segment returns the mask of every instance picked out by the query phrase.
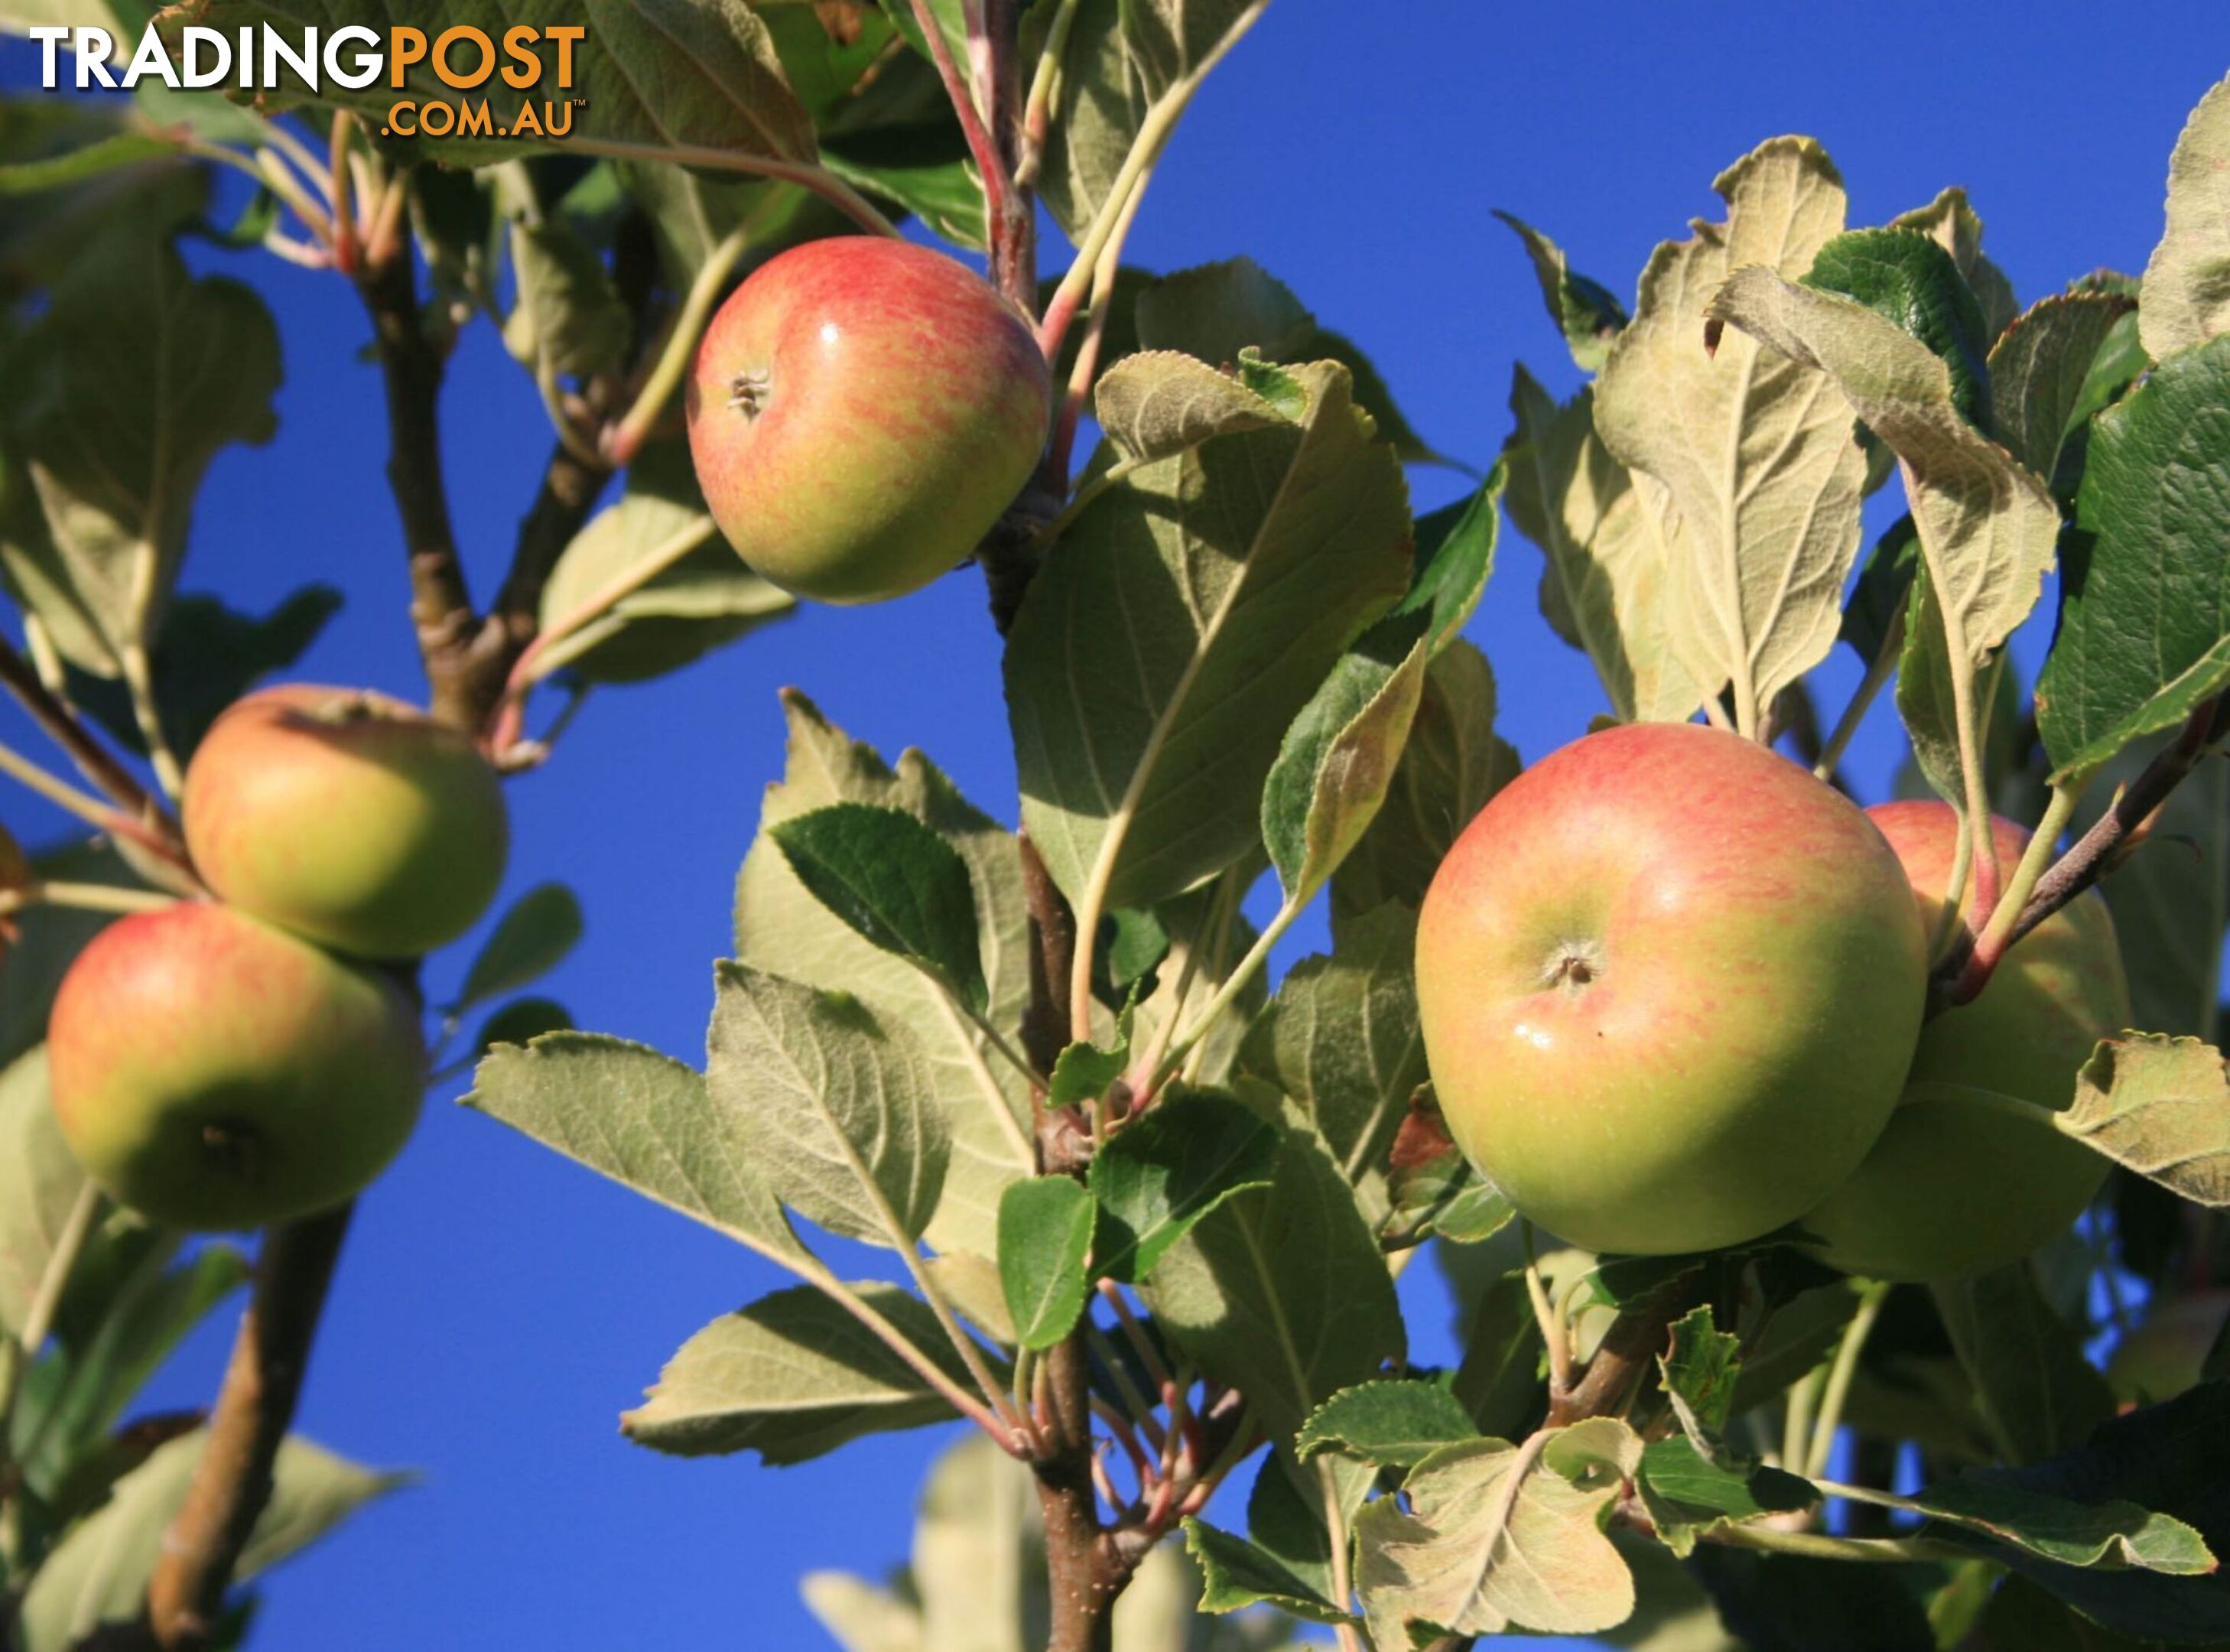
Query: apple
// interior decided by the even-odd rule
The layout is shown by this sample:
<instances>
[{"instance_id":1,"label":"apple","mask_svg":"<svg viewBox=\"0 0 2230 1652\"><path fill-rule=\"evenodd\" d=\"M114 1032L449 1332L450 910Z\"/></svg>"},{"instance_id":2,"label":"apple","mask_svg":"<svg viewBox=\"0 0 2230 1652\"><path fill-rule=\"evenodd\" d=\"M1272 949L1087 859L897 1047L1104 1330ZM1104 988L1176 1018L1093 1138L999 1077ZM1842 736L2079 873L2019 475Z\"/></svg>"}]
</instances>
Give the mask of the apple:
<instances>
[{"instance_id":1,"label":"apple","mask_svg":"<svg viewBox=\"0 0 2230 1652\"><path fill-rule=\"evenodd\" d=\"M2008 952L1975 1000L1937 1016L1921 1033L1905 1095L1881 1138L1856 1173L1803 1219L1830 1264L1871 1277L1916 1282L1955 1278L2016 1261L2066 1229L2094 1197L2110 1166L2103 1157L2040 1121L1948 1094L1941 1086L1996 1094L2058 1111L2072 1102L2076 1077L2099 1038L2127 1025L2131 1010L2111 914L2095 890L2046 920ZM1901 859L1924 922L1932 934L1943 912L1960 831L1957 815L1940 801L1886 803L1867 811ZM2013 872L2030 835L2014 822L1994 817L1991 833L2001 877Z\"/></svg>"},{"instance_id":2,"label":"apple","mask_svg":"<svg viewBox=\"0 0 2230 1652\"><path fill-rule=\"evenodd\" d=\"M364 958L396 960L419 956L462 934L486 912L501 879L507 852L507 824L500 780L467 736L404 703L369 691L291 684L261 691L237 702L217 720L191 758L181 809L188 849L203 880L222 900L325 945Z\"/></svg>"},{"instance_id":3,"label":"apple","mask_svg":"<svg viewBox=\"0 0 2230 1652\"><path fill-rule=\"evenodd\" d=\"M1755 742L1698 726L1649 724L1613 727L1565 746L1506 786L1473 819L1441 864L1422 904L1415 955L1419 1011L1432 1077L1453 1137L1530 1221L1569 1242L1596 1251L1672 1255L1753 1240L1799 1217L1859 1165L1894 1107L1922 1020L1926 941L1898 860L1863 812L1832 788Z\"/></svg>"},{"instance_id":4,"label":"apple","mask_svg":"<svg viewBox=\"0 0 2230 1652\"><path fill-rule=\"evenodd\" d=\"M63 1134L88 1175L117 1199L163 1223L203 1231L258 1226L329 1208L363 1189L404 1145L421 1106L424 1060L416 1012L394 982L227 906L192 901L119 919L94 938L66 971L48 1020L48 1049L54 1107Z\"/></svg>"},{"instance_id":5,"label":"apple","mask_svg":"<svg viewBox=\"0 0 2230 1652\"><path fill-rule=\"evenodd\" d=\"M697 478L722 532L751 569L791 593L841 605L879 601L912 592L968 558L1030 479L1047 437L1051 397L1047 367L1026 318L977 275L942 254L885 236L845 236L812 242L779 255L754 272L725 301L705 332L686 390L686 423Z\"/></svg>"},{"instance_id":6,"label":"apple","mask_svg":"<svg viewBox=\"0 0 2230 1652\"><path fill-rule=\"evenodd\" d=\"M2211 1288L2155 1300L2143 1320L2121 1340L2108 1360L2105 1374L2117 1396L2127 1404L2153 1404L2174 1398L2198 1384L2205 1360L2230 1319L2230 1290Z\"/></svg>"}]
</instances>

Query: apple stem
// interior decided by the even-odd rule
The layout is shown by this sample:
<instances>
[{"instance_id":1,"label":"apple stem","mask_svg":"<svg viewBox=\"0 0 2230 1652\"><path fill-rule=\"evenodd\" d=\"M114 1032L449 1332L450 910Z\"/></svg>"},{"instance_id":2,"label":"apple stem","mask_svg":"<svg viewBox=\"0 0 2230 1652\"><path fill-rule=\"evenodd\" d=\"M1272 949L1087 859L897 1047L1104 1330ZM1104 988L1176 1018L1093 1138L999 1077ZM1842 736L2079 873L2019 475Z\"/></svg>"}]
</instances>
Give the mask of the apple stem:
<instances>
[{"instance_id":1,"label":"apple stem","mask_svg":"<svg viewBox=\"0 0 2230 1652\"><path fill-rule=\"evenodd\" d=\"M1045 42L1032 76L1022 118L1021 154L1014 172L1017 184L1026 188L1034 183L1041 164L1045 142L1049 130L1051 104L1061 80L1061 63L1078 9L1079 0L1060 0L1047 29Z\"/></svg>"},{"instance_id":2,"label":"apple stem","mask_svg":"<svg viewBox=\"0 0 2230 1652\"><path fill-rule=\"evenodd\" d=\"M0 744L0 774L7 775L50 803L100 829L129 840L177 867L182 874L188 870L183 852L171 837L141 821L126 815L100 798L82 791L6 745Z\"/></svg>"},{"instance_id":3,"label":"apple stem","mask_svg":"<svg viewBox=\"0 0 2230 1652\"><path fill-rule=\"evenodd\" d=\"M605 433L601 458L615 469L633 462L653 426L675 396L694 358L700 333L730 275L749 244L748 229L739 225L713 248L699 267L670 329L660 355L627 412Z\"/></svg>"},{"instance_id":4,"label":"apple stem","mask_svg":"<svg viewBox=\"0 0 2230 1652\"><path fill-rule=\"evenodd\" d=\"M1894 611L1877 654L1821 750L1813 770L1815 777L1824 781L1831 780L1848 745L1881 691L1894 676L1901 656L1906 622L1905 608L1900 604Z\"/></svg>"},{"instance_id":5,"label":"apple stem","mask_svg":"<svg viewBox=\"0 0 2230 1652\"><path fill-rule=\"evenodd\" d=\"M2079 783L2053 788L2045 814L2031 837L2021 860L1989 913L1983 931L1974 945L1950 989L1950 1002L1957 1005L1970 1003L1980 995L2009 947L2013 931L2053 857L2055 848L2086 787Z\"/></svg>"},{"instance_id":6,"label":"apple stem","mask_svg":"<svg viewBox=\"0 0 2230 1652\"><path fill-rule=\"evenodd\" d=\"M56 906L87 911L126 914L163 910L178 903L179 897L160 891L99 883L64 881L35 881L18 887L0 890L0 917L35 906Z\"/></svg>"},{"instance_id":7,"label":"apple stem","mask_svg":"<svg viewBox=\"0 0 2230 1652\"><path fill-rule=\"evenodd\" d=\"M1063 493L1067 491L1075 436L1097 372L1105 331L1113 307L1112 298L1124 243L1144 195L1144 174L1138 188L1133 191L1118 219L1093 273L1089 296L1090 322L1077 353L1056 423L1047 461L1048 469Z\"/></svg>"},{"instance_id":8,"label":"apple stem","mask_svg":"<svg viewBox=\"0 0 2230 1652\"><path fill-rule=\"evenodd\" d=\"M1885 1282L1870 1281L1862 1285L1858 1309L1846 1329L1827 1380L1801 1467L1791 1462L1783 1464L1790 1471L1816 1480L1827 1470L1848 1395L1866 1344L1879 1316L1891 1287Z\"/></svg>"}]
</instances>

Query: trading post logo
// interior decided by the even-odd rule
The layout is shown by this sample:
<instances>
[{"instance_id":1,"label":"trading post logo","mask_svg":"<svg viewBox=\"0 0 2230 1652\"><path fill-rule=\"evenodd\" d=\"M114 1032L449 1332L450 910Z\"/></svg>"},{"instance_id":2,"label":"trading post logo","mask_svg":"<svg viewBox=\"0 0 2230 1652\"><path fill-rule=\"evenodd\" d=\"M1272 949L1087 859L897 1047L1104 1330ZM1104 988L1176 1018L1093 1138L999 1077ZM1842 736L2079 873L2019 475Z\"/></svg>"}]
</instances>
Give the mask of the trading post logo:
<instances>
[{"instance_id":1,"label":"trading post logo","mask_svg":"<svg viewBox=\"0 0 2230 1652\"><path fill-rule=\"evenodd\" d=\"M127 90L151 80L174 89L224 88L319 94L329 86L360 93L383 81L389 89L425 93L428 73L447 95L399 96L387 104L382 136L563 138L570 133L578 98L506 95L493 89L498 81L511 94L571 90L584 26L512 26L497 35L463 24L431 33L411 26L306 28L292 37L269 24L226 30L190 23L183 28L149 26L122 67L116 37L96 27L38 26L27 32L42 48L42 83L49 90L60 86L61 49L75 54L75 87Z\"/></svg>"}]
</instances>

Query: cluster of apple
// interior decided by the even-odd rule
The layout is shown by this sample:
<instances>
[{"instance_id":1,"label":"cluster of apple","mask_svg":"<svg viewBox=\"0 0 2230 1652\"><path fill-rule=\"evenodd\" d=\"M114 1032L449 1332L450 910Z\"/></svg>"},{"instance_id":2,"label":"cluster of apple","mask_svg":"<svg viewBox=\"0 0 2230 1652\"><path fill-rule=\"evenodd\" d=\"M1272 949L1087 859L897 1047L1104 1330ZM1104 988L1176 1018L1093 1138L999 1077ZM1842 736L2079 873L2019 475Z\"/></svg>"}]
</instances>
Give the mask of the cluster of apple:
<instances>
[{"instance_id":1,"label":"cluster of apple","mask_svg":"<svg viewBox=\"0 0 2230 1652\"><path fill-rule=\"evenodd\" d=\"M330 1207L360 1191L400 1149L416 1121L425 1080L416 1004L393 968L459 936L485 912L504 870L508 829L499 778L466 737L403 704L365 691L290 685L255 694L227 710L197 750L185 777L181 823L197 873L216 896L126 917L102 930L64 976L50 1016L48 1045L53 1098L63 1133L89 1175L121 1202L171 1226L207 1230L259 1226Z\"/></svg>"},{"instance_id":2,"label":"cluster of apple","mask_svg":"<svg viewBox=\"0 0 2230 1652\"><path fill-rule=\"evenodd\" d=\"M2034 1110L2066 1108L2095 1040L2127 1024L2129 998L2111 917L2094 891L2041 924L2008 952L1975 1001L1923 1023L1931 940L1943 932L1961 830L1954 811L1937 802L1888 803L1864 812L1827 784L1752 741L1698 726L1631 725L1587 736L1524 772L1477 815L1440 867L1420 915L1416 984L1431 1073L1453 1136L1524 1215L1567 1242L1599 1251L1669 1255L1742 1244L1794 1223L1817 1239L1824 1260L1854 1274L1902 1281L1951 1278L2015 1260L2067 1228L2097 1193L2107 1164ZM1993 822L1996 860L2010 872L2027 834L2003 819Z\"/></svg>"}]
</instances>

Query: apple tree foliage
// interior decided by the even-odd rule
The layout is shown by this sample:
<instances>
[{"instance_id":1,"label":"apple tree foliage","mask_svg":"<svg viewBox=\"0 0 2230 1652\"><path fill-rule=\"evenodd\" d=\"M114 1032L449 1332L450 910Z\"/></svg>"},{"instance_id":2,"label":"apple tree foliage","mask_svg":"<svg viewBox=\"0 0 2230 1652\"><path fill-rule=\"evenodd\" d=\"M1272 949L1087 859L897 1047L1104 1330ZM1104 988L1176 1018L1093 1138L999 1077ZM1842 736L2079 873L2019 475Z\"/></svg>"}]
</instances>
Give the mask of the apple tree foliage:
<instances>
[{"instance_id":1,"label":"apple tree foliage","mask_svg":"<svg viewBox=\"0 0 2230 1652\"><path fill-rule=\"evenodd\" d=\"M138 1414L132 1396L175 1341L249 1277L242 1254L164 1232L87 1192L52 1127L39 1040L57 976L108 911L192 887L164 795L216 712L308 648L338 599L312 584L262 615L182 585L197 484L226 445L273 440L282 345L245 272L264 253L329 272L359 292L390 407L392 480L434 708L511 770L553 759L590 691L663 679L790 607L720 545L680 445L673 393L712 305L777 251L903 219L965 253L1037 321L1060 403L1043 469L980 552L999 627L1020 799L970 801L919 752L888 760L789 694L789 758L740 866L703 1050L672 1055L584 1030L527 987L580 937L578 904L554 884L520 899L429 1022L469 1106L757 1254L794 1282L708 1322L660 1365L623 1432L653 1451L802 1462L875 1432L972 1424L933 1469L901 1578L809 1577L810 1607L851 1649L1272 1648L1324 1624L1348 1649L1454 1649L1507 1630L1604 1635L1629 1646L1876 1649L2230 1645L2230 1350L2188 1391L2122 1410L2086 1352L2155 1294L2230 1264L2230 1101L2218 1006L2229 861L2230 81L2195 110L2171 160L2164 232L2141 277L2098 273L2022 305L1956 188L1884 225L1852 224L1840 174L1811 139L1769 139L1719 176L1720 216L1657 248L1628 302L1511 219L1583 387L1562 403L1517 365L1506 450L1469 498L1415 515L1404 467L1441 462L1354 345L1245 256L1172 273L1125 263L1124 237L1190 99L1265 0L641 0L590 9L564 140L376 137L388 90L293 87L254 107L180 91L0 104L0 571L22 622L0 670L83 777L0 752L9 771L98 834L0 861L10 952L0 978L0 1556L10 1641L26 1650L236 1641L250 1597L228 1590L394 1484L259 1417L267 1480L235 1462L231 1384L211 1420ZM1913 771L1979 835L1994 809L2039 824L2038 851L1976 900L1936 971L1939 1008L1969 998L2025 927L2099 879L2121 927L2142 1029L2100 1042L2049 1121L2117 1167L2079 1229L2022 1265L1927 1289L1840 1278L1783 1233L1711 1255L1621 1259L1540 1245L1440 1128L1415 1023L1414 912L1442 851L1521 763L1495 729L1496 679L1463 628L1487 592L1503 517L1543 552L1542 614L1596 668L1609 718L1718 722L1834 774L1859 719L1893 684ZM550 413L551 455L500 586L475 602L462 575L441 470L440 381L459 333L493 326ZM1395 1280L1428 1246L1452 1285L1464 1351L1453 1369L1415 1362ZM239 1526L191 1623L164 1610L166 1558L224 1494ZM345 9L190 0L169 25L346 22ZM0 0L0 22L139 24L114 0ZM1810 675L1842 644L1865 668L1852 705L1824 725ZM1271 948L1321 901L1332 949L1269 980ZM2008 649L2057 576L2053 648L2032 685ZM499 8L396 0L390 22L502 27ZM884 1252L878 1278L840 1275L826 1238ZM1865 501L1895 484L1905 513L1868 547ZM266 1240L258 1311L280 1300L284 1230ZM1040 281L1039 208L1075 252Z\"/></svg>"}]
</instances>

